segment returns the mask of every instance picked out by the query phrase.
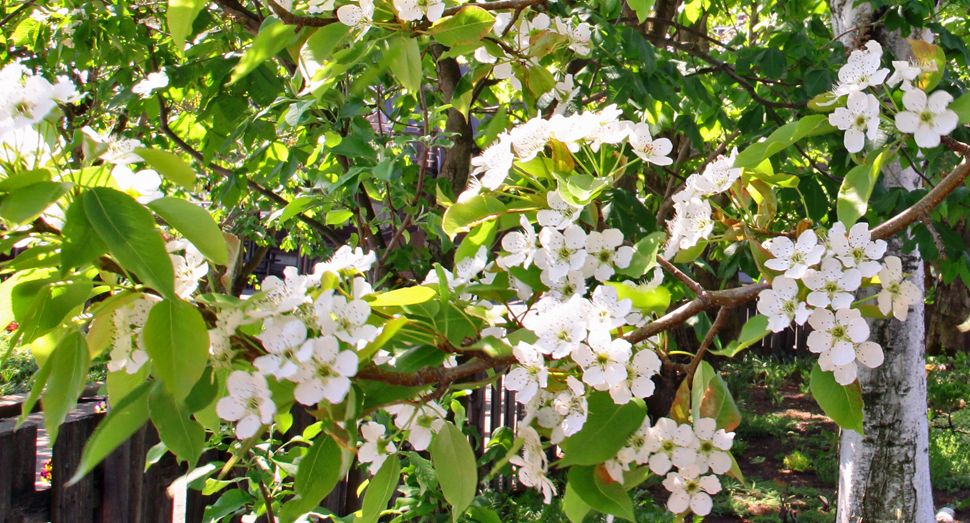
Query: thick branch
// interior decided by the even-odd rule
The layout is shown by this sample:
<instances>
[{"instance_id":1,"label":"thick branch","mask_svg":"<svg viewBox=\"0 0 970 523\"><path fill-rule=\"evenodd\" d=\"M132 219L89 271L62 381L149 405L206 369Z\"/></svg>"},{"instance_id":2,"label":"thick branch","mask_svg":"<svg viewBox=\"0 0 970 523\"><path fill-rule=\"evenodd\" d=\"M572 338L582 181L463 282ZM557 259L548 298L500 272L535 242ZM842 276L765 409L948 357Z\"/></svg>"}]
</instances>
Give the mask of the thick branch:
<instances>
[{"instance_id":1,"label":"thick branch","mask_svg":"<svg viewBox=\"0 0 970 523\"><path fill-rule=\"evenodd\" d=\"M259 31L262 20L259 15L250 11L242 5L237 0L215 0L215 2L225 13L241 22L246 31L255 36Z\"/></svg>"},{"instance_id":2,"label":"thick branch","mask_svg":"<svg viewBox=\"0 0 970 523\"><path fill-rule=\"evenodd\" d=\"M454 14L467 5L473 5L488 11L508 9L521 9L546 2L548 0L503 0L501 1L479 3L470 3L445 9L443 16L448 16Z\"/></svg>"},{"instance_id":3,"label":"thick branch","mask_svg":"<svg viewBox=\"0 0 970 523\"><path fill-rule=\"evenodd\" d=\"M963 162L952 171L931 190L913 206L875 228L871 233L872 239L886 239L903 230L939 205L951 192L961 185L970 173L970 159L965 158ZM970 146L948 138L945 142L952 149L965 154L970 151Z\"/></svg>"},{"instance_id":4,"label":"thick branch","mask_svg":"<svg viewBox=\"0 0 970 523\"><path fill-rule=\"evenodd\" d=\"M268 0L268 3L276 16L284 23L290 25L312 27L321 27L336 23L340 21L336 18L321 18L309 16L300 16L283 9L278 3L273 0Z\"/></svg>"}]
</instances>

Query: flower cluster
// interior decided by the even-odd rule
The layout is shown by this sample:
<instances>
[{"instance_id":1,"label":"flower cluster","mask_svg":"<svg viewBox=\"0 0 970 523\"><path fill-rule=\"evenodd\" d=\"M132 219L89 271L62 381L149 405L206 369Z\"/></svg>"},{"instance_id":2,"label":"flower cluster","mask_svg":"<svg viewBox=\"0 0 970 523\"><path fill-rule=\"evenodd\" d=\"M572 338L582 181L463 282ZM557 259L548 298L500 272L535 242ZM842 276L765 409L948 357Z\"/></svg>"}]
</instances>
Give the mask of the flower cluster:
<instances>
[{"instance_id":1,"label":"flower cluster","mask_svg":"<svg viewBox=\"0 0 970 523\"><path fill-rule=\"evenodd\" d=\"M844 131L844 144L849 153L857 153L863 150L866 138L873 142L878 138L881 101L872 92L874 87L885 83L890 86L900 85L903 91L902 102L905 110L896 110L894 117L896 131L903 134L912 134L917 145L922 148L933 148L940 144L941 138L954 130L958 124L958 114L946 108L954 99L946 91L937 91L930 95L912 84L922 75L937 70L936 62L929 62L913 64L903 61L893 61L895 71L888 81L889 69L880 67L883 52L880 43L870 40L863 49L853 51L847 62L839 71L839 84L832 92L835 98L828 104L835 103L842 96L846 96L845 106L836 108L829 118L830 123Z\"/></svg>"},{"instance_id":2,"label":"flower cluster","mask_svg":"<svg viewBox=\"0 0 970 523\"><path fill-rule=\"evenodd\" d=\"M766 242L764 247L775 257L764 262L767 268L783 274L773 277L772 287L761 292L758 303L758 311L768 317L769 329L778 333L793 322L802 325L807 321L814 330L808 337L808 349L820 355L819 364L823 371L832 371L840 384L846 385L856 380L858 363L874 369L883 362L884 357L880 345L869 340L869 328L859 309L853 307L854 292L859 289L864 280L879 276L884 289L879 296L879 307L885 315L892 310L897 318L905 319L908 306L918 303L919 296L914 284L903 279L899 258L889 256L880 264L887 247L886 241L872 239L867 223L857 223L848 232L842 222L836 222L824 235L824 244L814 230L804 230L795 241L783 235Z\"/></svg>"},{"instance_id":3,"label":"flower cluster","mask_svg":"<svg viewBox=\"0 0 970 523\"><path fill-rule=\"evenodd\" d=\"M42 163L50 158L51 148L56 139L53 134L39 125L54 110L58 103L73 103L80 99L75 86L71 81L63 77L53 84L42 76L33 73L20 63L9 63L0 70L0 160L11 163L17 160Z\"/></svg>"}]
</instances>

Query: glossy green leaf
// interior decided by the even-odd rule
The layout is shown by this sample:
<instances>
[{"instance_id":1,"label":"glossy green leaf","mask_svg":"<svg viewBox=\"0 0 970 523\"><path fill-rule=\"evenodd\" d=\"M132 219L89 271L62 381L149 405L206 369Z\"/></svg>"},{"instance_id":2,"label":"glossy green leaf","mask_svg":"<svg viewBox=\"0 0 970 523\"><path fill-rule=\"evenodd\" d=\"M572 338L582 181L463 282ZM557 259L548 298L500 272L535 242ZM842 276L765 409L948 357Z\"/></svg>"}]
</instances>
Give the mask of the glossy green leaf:
<instances>
[{"instance_id":1,"label":"glossy green leaf","mask_svg":"<svg viewBox=\"0 0 970 523\"><path fill-rule=\"evenodd\" d=\"M485 196L475 196L463 202L453 205L445 211L442 221L442 229L452 240L458 233L467 232L482 223L495 218L506 210L505 205L496 198Z\"/></svg>"},{"instance_id":2,"label":"glossy green leaf","mask_svg":"<svg viewBox=\"0 0 970 523\"><path fill-rule=\"evenodd\" d=\"M603 469L599 473L595 465L575 465L570 468L568 475L568 484L582 500L593 509L625 519L632 522L636 521L633 510L633 504L630 496L618 482L606 483L598 476L605 476L605 480L612 481Z\"/></svg>"},{"instance_id":3,"label":"glossy green leaf","mask_svg":"<svg viewBox=\"0 0 970 523\"><path fill-rule=\"evenodd\" d=\"M0 192L11 192L23 187L36 184L37 183L50 181L52 176L51 171L47 169L36 169L32 170L10 174L0 182Z\"/></svg>"},{"instance_id":4,"label":"glossy green leaf","mask_svg":"<svg viewBox=\"0 0 970 523\"><path fill-rule=\"evenodd\" d=\"M857 381L845 386L839 384L835 379L833 372L822 371L818 363L812 368L810 387L813 395L825 414L841 427L845 429L855 430L858 434L863 434L863 403L861 387Z\"/></svg>"},{"instance_id":5,"label":"glossy green leaf","mask_svg":"<svg viewBox=\"0 0 970 523\"><path fill-rule=\"evenodd\" d=\"M187 461L189 470L194 468L203 450L205 443L205 430L200 424L191 418L186 408L175 400L165 389L161 382L156 382L149 394L148 408L151 419L158 431L161 442L178 457Z\"/></svg>"},{"instance_id":6,"label":"glossy green leaf","mask_svg":"<svg viewBox=\"0 0 970 523\"><path fill-rule=\"evenodd\" d=\"M84 193L84 209L91 224L110 250L112 254L124 268L132 272L142 281L169 299L175 299L173 267L162 238L155 226L154 219L151 212L128 195L110 188L96 187Z\"/></svg>"},{"instance_id":7,"label":"glossy green leaf","mask_svg":"<svg viewBox=\"0 0 970 523\"><path fill-rule=\"evenodd\" d=\"M172 182L180 186L190 190L195 187L197 174L191 166L176 154L162 150L143 148L136 148L134 152L141 157L155 170L160 174Z\"/></svg>"},{"instance_id":8,"label":"glossy green leaf","mask_svg":"<svg viewBox=\"0 0 970 523\"><path fill-rule=\"evenodd\" d=\"M18 323L22 343L29 343L59 327L64 319L74 310L79 309L90 296L92 287L90 282L79 278L77 282L65 284L54 278L40 280L26 280L14 287L10 295L10 299L15 318Z\"/></svg>"},{"instance_id":9,"label":"glossy green leaf","mask_svg":"<svg viewBox=\"0 0 970 523\"><path fill-rule=\"evenodd\" d=\"M968 92L959 97L948 105L947 109L954 111L957 115L959 119L959 124L964 125L970 124L970 92Z\"/></svg>"},{"instance_id":10,"label":"glossy green leaf","mask_svg":"<svg viewBox=\"0 0 970 523\"><path fill-rule=\"evenodd\" d=\"M627 4L636 12L638 20L638 24L643 24L645 20L652 12L656 0L628 0ZM573 523L579 523L578 521Z\"/></svg>"},{"instance_id":11,"label":"glossy green leaf","mask_svg":"<svg viewBox=\"0 0 970 523\"><path fill-rule=\"evenodd\" d=\"M207 366L199 380L198 380L184 400L185 405L190 413L195 413L209 406L216 398L218 394L220 385L217 375L211 366Z\"/></svg>"},{"instance_id":12,"label":"glossy green leaf","mask_svg":"<svg viewBox=\"0 0 970 523\"><path fill-rule=\"evenodd\" d=\"M204 255L218 265L228 265L229 261L228 251L223 234L219 226L208 212L203 208L184 199L173 197L164 197L153 201L147 204L154 212L182 234Z\"/></svg>"},{"instance_id":13,"label":"glossy green leaf","mask_svg":"<svg viewBox=\"0 0 970 523\"><path fill-rule=\"evenodd\" d=\"M449 47L465 44L479 43L485 35L492 29L496 18L481 7L473 6L465 6L453 16L440 19L430 28L429 32L437 42Z\"/></svg>"},{"instance_id":14,"label":"glossy green leaf","mask_svg":"<svg viewBox=\"0 0 970 523\"><path fill-rule=\"evenodd\" d=\"M43 395L43 401L45 424L52 447L57 437L60 425L77 405L77 400L83 391L90 362L88 352L88 348L82 333L76 332L65 337L57 346L43 366L51 368L46 390Z\"/></svg>"},{"instance_id":15,"label":"glossy green leaf","mask_svg":"<svg viewBox=\"0 0 970 523\"><path fill-rule=\"evenodd\" d=\"M623 405L616 405L608 392L598 391L588 395L588 414L587 421L579 432L565 439L561 444L564 454L561 466L574 465L594 465L611 459L626 443L629 437L641 424L646 414L646 407L642 400L636 398Z\"/></svg>"},{"instance_id":16,"label":"glossy green leaf","mask_svg":"<svg viewBox=\"0 0 970 523\"><path fill-rule=\"evenodd\" d=\"M827 115L810 115L785 125L776 130L763 142L758 142L751 145L745 150L740 152L734 162L734 167L755 168L766 159L804 138L832 132L838 129L829 124Z\"/></svg>"},{"instance_id":17,"label":"glossy green leaf","mask_svg":"<svg viewBox=\"0 0 970 523\"><path fill-rule=\"evenodd\" d=\"M62 232L64 240L62 244L61 253L62 270L66 271L72 268L78 267L99 257L108 252L108 248L93 227L88 219L84 209L84 198L77 198L71 204L66 213L65 222Z\"/></svg>"},{"instance_id":18,"label":"glossy green leaf","mask_svg":"<svg viewBox=\"0 0 970 523\"><path fill-rule=\"evenodd\" d=\"M252 72L264 62L274 56L296 40L297 27L286 24L273 16L265 20L251 45L234 69L231 78L230 84L234 84Z\"/></svg>"},{"instance_id":19,"label":"glossy green leaf","mask_svg":"<svg viewBox=\"0 0 970 523\"><path fill-rule=\"evenodd\" d=\"M146 350L153 361L155 375L161 379L176 401L181 401L187 396L204 372L208 358L209 339L207 327L200 312L194 306L182 301L166 300L153 305L142 333Z\"/></svg>"},{"instance_id":20,"label":"glossy green leaf","mask_svg":"<svg viewBox=\"0 0 970 523\"><path fill-rule=\"evenodd\" d=\"M118 446L128 439L149 420L148 399L148 393L153 384L146 382L136 388L114 405L92 434L85 445L77 471L66 485L71 486L79 481Z\"/></svg>"},{"instance_id":21,"label":"glossy green leaf","mask_svg":"<svg viewBox=\"0 0 970 523\"><path fill-rule=\"evenodd\" d=\"M694 421L703 418L713 418L717 423L717 428L732 431L740 424L741 414L720 374L706 361L701 361L695 372L691 389L692 397L692 415Z\"/></svg>"},{"instance_id":22,"label":"glossy green leaf","mask_svg":"<svg viewBox=\"0 0 970 523\"><path fill-rule=\"evenodd\" d=\"M389 320L385 323L379 335L363 349L357 352L360 362L364 362L375 354L389 342L393 339L400 329L409 323L409 318L402 316Z\"/></svg>"},{"instance_id":23,"label":"glossy green leaf","mask_svg":"<svg viewBox=\"0 0 970 523\"><path fill-rule=\"evenodd\" d=\"M869 199L874 188L879 172L873 173L873 167L869 165L860 165L850 170L845 176L838 193L837 210L839 220L849 229L867 212Z\"/></svg>"},{"instance_id":24,"label":"glossy green leaf","mask_svg":"<svg viewBox=\"0 0 970 523\"><path fill-rule=\"evenodd\" d=\"M478 479L475 457L466 437L453 423L446 422L440 431L435 435L430 447L430 453L443 495L452 506L452 520L457 522L476 495Z\"/></svg>"},{"instance_id":25,"label":"glossy green leaf","mask_svg":"<svg viewBox=\"0 0 970 523\"><path fill-rule=\"evenodd\" d=\"M61 183L46 181L25 186L15 190L5 197L0 204L0 217L12 224L19 225L33 220L49 207L75 185L71 183Z\"/></svg>"},{"instance_id":26,"label":"glossy green leaf","mask_svg":"<svg viewBox=\"0 0 970 523\"><path fill-rule=\"evenodd\" d=\"M392 72L397 79L408 91L416 96L420 89L423 79L422 59L417 39L404 36L397 34L387 40L387 53L385 57Z\"/></svg>"},{"instance_id":27,"label":"glossy green leaf","mask_svg":"<svg viewBox=\"0 0 970 523\"><path fill-rule=\"evenodd\" d=\"M617 269L618 273L635 278L639 278L647 273L657 265L656 256L666 240L666 233L658 231L650 234L638 241L634 247L634 253L629 266L625 269Z\"/></svg>"},{"instance_id":28,"label":"glossy green leaf","mask_svg":"<svg viewBox=\"0 0 970 523\"><path fill-rule=\"evenodd\" d=\"M327 494L333 489L339 479L342 460L342 455L340 447L328 433L321 433L314 439L313 443L305 455L300 460L294 485L297 497L290 500L284 505L280 515L281 523L291 523L304 514L316 508Z\"/></svg>"},{"instance_id":29,"label":"glossy green leaf","mask_svg":"<svg viewBox=\"0 0 970 523\"><path fill-rule=\"evenodd\" d=\"M169 30L177 50L180 52L184 49L186 38L191 35L192 26L199 12L208 4L208 0L168 0L168 8L166 14Z\"/></svg>"},{"instance_id":30,"label":"glossy green leaf","mask_svg":"<svg viewBox=\"0 0 970 523\"><path fill-rule=\"evenodd\" d=\"M764 338L767 334L771 332L768 326L768 318L763 315L759 314L752 317L744 324L737 340L732 341L728 346L720 350L709 350L713 354L728 357L733 357L745 349Z\"/></svg>"},{"instance_id":31,"label":"glossy green leaf","mask_svg":"<svg viewBox=\"0 0 970 523\"><path fill-rule=\"evenodd\" d=\"M364 494L361 510L362 516L354 523L377 523L382 511L386 509L389 501L396 490L401 477L401 471L400 460L395 454L387 458L371 480Z\"/></svg>"},{"instance_id":32,"label":"glossy green leaf","mask_svg":"<svg viewBox=\"0 0 970 523\"><path fill-rule=\"evenodd\" d=\"M665 287L661 286L650 288L646 286L634 285L627 285L626 282L615 282L611 281L605 283L617 290L617 296L619 300L630 299L634 307L638 309L651 311L662 312L668 308L671 300L671 295L669 290Z\"/></svg>"},{"instance_id":33,"label":"glossy green leaf","mask_svg":"<svg viewBox=\"0 0 970 523\"><path fill-rule=\"evenodd\" d=\"M374 295L374 299L370 303L371 307L388 307L412 305L423 303L429 301L437 294L433 288L426 286L414 286L385 292Z\"/></svg>"},{"instance_id":34,"label":"glossy green leaf","mask_svg":"<svg viewBox=\"0 0 970 523\"><path fill-rule=\"evenodd\" d=\"M477 254L481 247L486 247L486 250L490 247L496 238L499 220L492 220L481 224L470 231L464 238L458 247L455 256L455 263L466 258L473 257Z\"/></svg>"},{"instance_id":35,"label":"glossy green leaf","mask_svg":"<svg viewBox=\"0 0 970 523\"><path fill-rule=\"evenodd\" d=\"M570 522L575 523L581 523L591 508L576 492L571 483L567 483L563 499L563 510Z\"/></svg>"}]
</instances>

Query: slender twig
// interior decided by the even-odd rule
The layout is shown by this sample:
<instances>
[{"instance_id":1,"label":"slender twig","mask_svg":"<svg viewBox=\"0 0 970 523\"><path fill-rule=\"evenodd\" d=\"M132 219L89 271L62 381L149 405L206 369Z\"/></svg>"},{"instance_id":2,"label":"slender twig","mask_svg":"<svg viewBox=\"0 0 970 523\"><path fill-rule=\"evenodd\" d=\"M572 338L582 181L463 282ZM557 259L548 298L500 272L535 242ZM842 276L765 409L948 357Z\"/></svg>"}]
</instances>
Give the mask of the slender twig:
<instances>
[{"instance_id":1,"label":"slender twig","mask_svg":"<svg viewBox=\"0 0 970 523\"><path fill-rule=\"evenodd\" d=\"M404 219L387 244L387 247L379 262L382 267L385 264L391 253L396 242L410 225L412 215L408 214Z\"/></svg>"},{"instance_id":2,"label":"slender twig","mask_svg":"<svg viewBox=\"0 0 970 523\"><path fill-rule=\"evenodd\" d=\"M668 272L683 283L695 293L695 295L699 297L707 295L707 291L699 284L677 268L675 266L662 256L658 255L657 258L657 262Z\"/></svg>"},{"instance_id":3,"label":"slender twig","mask_svg":"<svg viewBox=\"0 0 970 523\"><path fill-rule=\"evenodd\" d=\"M0 22L0 29L9 21L23 11L36 3L36 0L29 0L23 4L15 10L3 18Z\"/></svg>"},{"instance_id":4,"label":"slender twig","mask_svg":"<svg viewBox=\"0 0 970 523\"><path fill-rule=\"evenodd\" d=\"M714 322L705 336L700 347L689 365L687 372L687 377L688 383L692 383L693 376L696 370L713 341L718 331L725 325L729 311L733 308L730 306L724 306L719 309Z\"/></svg>"}]
</instances>

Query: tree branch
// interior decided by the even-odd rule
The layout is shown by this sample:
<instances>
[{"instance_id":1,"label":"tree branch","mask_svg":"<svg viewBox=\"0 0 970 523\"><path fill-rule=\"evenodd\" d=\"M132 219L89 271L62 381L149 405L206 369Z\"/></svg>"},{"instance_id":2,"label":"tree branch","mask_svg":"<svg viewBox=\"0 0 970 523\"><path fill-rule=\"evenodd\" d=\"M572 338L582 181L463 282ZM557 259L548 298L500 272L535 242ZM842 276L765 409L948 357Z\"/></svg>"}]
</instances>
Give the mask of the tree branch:
<instances>
[{"instance_id":1,"label":"tree branch","mask_svg":"<svg viewBox=\"0 0 970 523\"><path fill-rule=\"evenodd\" d=\"M688 383L692 383L693 376L696 370L703 358L717 333L725 325L728 314L733 307L729 306L722 306L719 310L715 320L705 337L698 351L693 358L687 370L687 377Z\"/></svg>"},{"instance_id":2,"label":"tree branch","mask_svg":"<svg viewBox=\"0 0 970 523\"><path fill-rule=\"evenodd\" d=\"M469 5L473 5L488 11L508 9L523 9L530 6L544 3L548 0L503 0L501 1L479 3L470 3L445 9L442 16L449 16L455 14L462 8Z\"/></svg>"}]
</instances>

